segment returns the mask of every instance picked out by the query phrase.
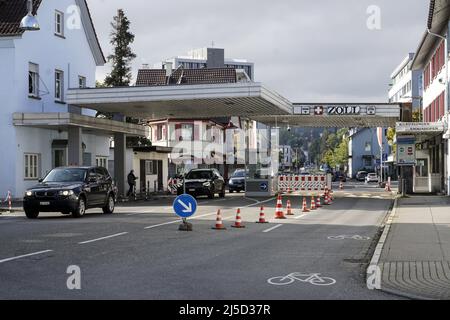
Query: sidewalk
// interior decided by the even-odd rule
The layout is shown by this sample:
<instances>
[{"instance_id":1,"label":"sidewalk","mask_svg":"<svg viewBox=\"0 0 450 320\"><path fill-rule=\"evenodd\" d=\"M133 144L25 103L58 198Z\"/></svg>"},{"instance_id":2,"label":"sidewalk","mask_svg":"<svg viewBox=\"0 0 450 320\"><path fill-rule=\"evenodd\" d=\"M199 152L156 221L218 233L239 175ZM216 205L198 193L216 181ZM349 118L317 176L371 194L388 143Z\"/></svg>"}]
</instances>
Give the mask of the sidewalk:
<instances>
[{"instance_id":1,"label":"sidewalk","mask_svg":"<svg viewBox=\"0 0 450 320\"><path fill-rule=\"evenodd\" d=\"M409 198L402 198L398 200L397 210L392 223L388 236L384 245L379 264L382 270L382 276L381 289L385 291L399 294L418 299L450 299L450 198L439 196L413 196Z\"/></svg>"}]
</instances>

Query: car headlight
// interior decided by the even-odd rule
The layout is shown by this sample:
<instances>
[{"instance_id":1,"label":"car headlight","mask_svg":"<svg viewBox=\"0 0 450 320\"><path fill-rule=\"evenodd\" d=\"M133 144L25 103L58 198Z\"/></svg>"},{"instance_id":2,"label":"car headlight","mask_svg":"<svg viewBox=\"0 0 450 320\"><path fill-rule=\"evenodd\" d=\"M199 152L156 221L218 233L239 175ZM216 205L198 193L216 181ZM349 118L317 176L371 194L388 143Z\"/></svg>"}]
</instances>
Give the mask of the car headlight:
<instances>
[{"instance_id":1,"label":"car headlight","mask_svg":"<svg viewBox=\"0 0 450 320\"><path fill-rule=\"evenodd\" d=\"M203 186L208 187L212 184L209 182L205 182L204 181Z\"/></svg>"},{"instance_id":2,"label":"car headlight","mask_svg":"<svg viewBox=\"0 0 450 320\"><path fill-rule=\"evenodd\" d=\"M59 195L64 196L69 196L74 194L73 190L62 190L64 191L59 191Z\"/></svg>"},{"instance_id":3,"label":"car headlight","mask_svg":"<svg viewBox=\"0 0 450 320\"><path fill-rule=\"evenodd\" d=\"M31 191L26 191L25 195L28 197L29 197L33 196L33 192Z\"/></svg>"},{"instance_id":4,"label":"car headlight","mask_svg":"<svg viewBox=\"0 0 450 320\"><path fill-rule=\"evenodd\" d=\"M229 180L229 184L232 185L234 184L234 181L233 180Z\"/></svg>"}]
</instances>

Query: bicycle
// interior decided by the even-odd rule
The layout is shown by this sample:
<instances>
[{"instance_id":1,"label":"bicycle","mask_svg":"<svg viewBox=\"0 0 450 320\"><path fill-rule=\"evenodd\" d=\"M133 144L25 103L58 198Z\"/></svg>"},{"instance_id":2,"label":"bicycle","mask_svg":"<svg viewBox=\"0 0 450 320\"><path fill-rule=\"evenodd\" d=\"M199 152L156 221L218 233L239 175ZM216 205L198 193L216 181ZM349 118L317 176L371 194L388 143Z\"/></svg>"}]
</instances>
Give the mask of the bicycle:
<instances>
[{"instance_id":1,"label":"bicycle","mask_svg":"<svg viewBox=\"0 0 450 320\"><path fill-rule=\"evenodd\" d=\"M357 235L349 236L351 235L341 235L337 236L331 236L327 238L330 240L342 240L349 239L361 241L365 241L370 240L370 237L368 237Z\"/></svg>"},{"instance_id":2,"label":"bicycle","mask_svg":"<svg viewBox=\"0 0 450 320\"><path fill-rule=\"evenodd\" d=\"M274 285L280 286L292 284L293 282L298 281L315 285L322 286L327 286L335 284L336 280L332 278L328 277L321 277L321 273L312 273L308 274L300 273L292 273L286 276L281 276L275 277L268 279L268 283Z\"/></svg>"}]
</instances>

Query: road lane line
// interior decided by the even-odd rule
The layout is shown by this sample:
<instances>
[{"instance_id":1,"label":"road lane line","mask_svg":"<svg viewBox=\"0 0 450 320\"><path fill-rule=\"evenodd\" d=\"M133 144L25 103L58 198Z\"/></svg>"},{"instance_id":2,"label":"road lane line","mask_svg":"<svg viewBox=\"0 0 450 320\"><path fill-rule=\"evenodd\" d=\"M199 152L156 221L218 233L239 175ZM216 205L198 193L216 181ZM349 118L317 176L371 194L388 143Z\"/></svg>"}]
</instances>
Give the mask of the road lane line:
<instances>
[{"instance_id":1,"label":"road lane line","mask_svg":"<svg viewBox=\"0 0 450 320\"><path fill-rule=\"evenodd\" d=\"M108 239L120 236L127 234L129 233L127 232L122 232L124 233L120 233L104 237L99 238L86 241L77 243L81 245L83 244L86 244L94 242Z\"/></svg>"},{"instance_id":2,"label":"road lane line","mask_svg":"<svg viewBox=\"0 0 450 320\"><path fill-rule=\"evenodd\" d=\"M0 259L0 263L3 263L19 259L32 256L46 253L54 251L52 250L43 250L45 251L41 251L33 253L23 255L9 258L1 260Z\"/></svg>"},{"instance_id":3,"label":"road lane line","mask_svg":"<svg viewBox=\"0 0 450 320\"><path fill-rule=\"evenodd\" d=\"M276 229L284 225L282 224L278 224L280 225L277 225L268 229L263 231L263 233L267 233Z\"/></svg>"},{"instance_id":4,"label":"road lane line","mask_svg":"<svg viewBox=\"0 0 450 320\"><path fill-rule=\"evenodd\" d=\"M303 214L294 218L295 219L299 219L303 217L307 216L307 214Z\"/></svg>"},{"instance_id":5,"label":"road lane line","mask_svg":"<svg viewBox=\"0 0 450 320\"><path fill-rule=\"evenodd\" d=\"M159 224L146 227L143 229L151 229L156 228L162 226L168 225L176 223L181 223L181 220L179 219L176 220L164 223Z\"/></svg>"}]
</instances>

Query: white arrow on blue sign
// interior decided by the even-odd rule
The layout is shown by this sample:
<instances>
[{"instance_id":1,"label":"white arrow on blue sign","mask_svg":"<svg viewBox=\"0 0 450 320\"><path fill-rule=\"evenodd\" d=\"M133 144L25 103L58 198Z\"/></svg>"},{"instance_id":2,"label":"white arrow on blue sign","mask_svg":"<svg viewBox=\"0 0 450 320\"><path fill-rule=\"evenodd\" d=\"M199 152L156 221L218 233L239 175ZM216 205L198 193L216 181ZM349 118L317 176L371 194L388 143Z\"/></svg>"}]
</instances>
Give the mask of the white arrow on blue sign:
<instances>
[{"instance_id":1,"label":"white arrow on blue sign","mask_svg":"<svg viewBox=\"0 0 450 320\"><path fill-rule=\"evenodd\" d=\"M186 194L184 194L179 196L174 200L173 207L175 214L182 218L186 218L190 217L195 214L195 213L197 209L197 202L195 198L190 195Z\"/></svg>"}]
</instances>

